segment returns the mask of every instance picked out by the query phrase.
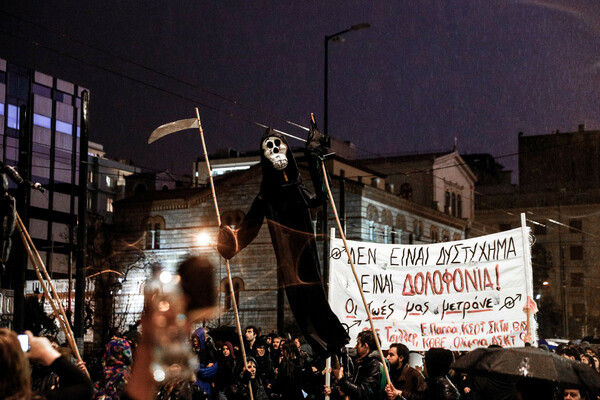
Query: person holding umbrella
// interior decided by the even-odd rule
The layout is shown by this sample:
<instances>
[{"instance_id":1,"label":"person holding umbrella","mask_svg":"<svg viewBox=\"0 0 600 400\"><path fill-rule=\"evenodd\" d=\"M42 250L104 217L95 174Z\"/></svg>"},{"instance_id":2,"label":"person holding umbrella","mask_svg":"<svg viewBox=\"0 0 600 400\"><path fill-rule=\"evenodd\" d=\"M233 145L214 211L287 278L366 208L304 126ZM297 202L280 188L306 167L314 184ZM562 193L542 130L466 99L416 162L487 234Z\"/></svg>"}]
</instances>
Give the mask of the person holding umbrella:
<instances>
[{"instance_id":1,"label":"person holding umbrella","mask_svg":"<svg viewBox=\"0 0 600 400\"><path fill-rule=\"evenodd\" d=\"M554 399L556 388L572 388L580 390L584 389L592 393L600 392L600 375L591 368L578 361L566 358L539 348L529 347L515 348L481 348L475 349L464 355L452 364L451 368L457 371L475 375L510 377L516 381L517 398L525 400L532 399L538 400L549 399Z\"/></svg>"}]
</instances>

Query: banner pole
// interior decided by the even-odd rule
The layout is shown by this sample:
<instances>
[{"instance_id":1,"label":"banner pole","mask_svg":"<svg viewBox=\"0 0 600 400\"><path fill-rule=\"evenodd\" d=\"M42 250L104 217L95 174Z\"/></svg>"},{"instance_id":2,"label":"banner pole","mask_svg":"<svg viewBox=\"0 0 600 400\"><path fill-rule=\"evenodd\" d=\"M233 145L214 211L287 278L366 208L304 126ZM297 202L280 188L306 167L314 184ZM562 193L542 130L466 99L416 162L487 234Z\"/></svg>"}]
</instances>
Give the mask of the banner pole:
<instances>
[{"instance_id":1,"label":"banner pole","mask_svg":"<svg viewBox=\"0 0 600 400\"><path fill-rule=\"evenodd\" d=\"M526 278L526 304L523 309L526 313L527 323L527 330L526 341L531 341L531 315L537 311L537 307L533 298L532 277L532 270L530 249L529 242L529 237L526 224L526 218L525 213L520 213L521 221L521 229L523 245L523 253Z\"/></svg>"},{"instance_id":2,"label":"banner pole","mask_svg":"<svg viewBox=\"0 0 600 400\"><path fill-rule=\"evenodd\" d=\"M361 297L374 337L375 341L382 363L386 378L388 383L393 386L385 360L385 359L377 333L375 329L370 310L369 309L354 264L350 255L349 247L346 240L345 234L342 228L333 197L327 176L327 172L324 160L321 160L322 166L324 181L329 197L333 212L340 232L340 236L343 242L354 277L360 293Z\"/></svg>"}]
</instances>

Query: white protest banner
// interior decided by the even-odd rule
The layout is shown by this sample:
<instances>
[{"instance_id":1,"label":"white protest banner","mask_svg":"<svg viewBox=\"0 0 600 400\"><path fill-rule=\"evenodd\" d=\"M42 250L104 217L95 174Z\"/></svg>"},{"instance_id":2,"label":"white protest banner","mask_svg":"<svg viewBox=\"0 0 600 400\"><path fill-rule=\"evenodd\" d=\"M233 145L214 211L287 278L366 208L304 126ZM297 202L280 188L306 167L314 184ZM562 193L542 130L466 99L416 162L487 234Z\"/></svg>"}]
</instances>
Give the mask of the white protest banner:
<instances>
[{"instance_id":1,"label":"white protest banner","mask_svg":"<svg viewBox=\"0 0 600 400\"><path fill-rule=\"evenodd\" d=\"M532 291L531 264L524 252L529 244L523 241L523 235L528 229L517 229L466 240L425 245L402 245L347 241L350 253L383 348L387 349L391 343L403 343L413 350L426 350L432 347L441 347L452 350L466 350L496 344L506 347L523 347L527 328L527 314L523 309ZM351 338L355 338L360 331L370 328L358 288L342 240L331 239L329 301L333 310L347 328ZM530 323L531 341L537 340L535 321L532 317Z\"/></svg>"}]
</instances>

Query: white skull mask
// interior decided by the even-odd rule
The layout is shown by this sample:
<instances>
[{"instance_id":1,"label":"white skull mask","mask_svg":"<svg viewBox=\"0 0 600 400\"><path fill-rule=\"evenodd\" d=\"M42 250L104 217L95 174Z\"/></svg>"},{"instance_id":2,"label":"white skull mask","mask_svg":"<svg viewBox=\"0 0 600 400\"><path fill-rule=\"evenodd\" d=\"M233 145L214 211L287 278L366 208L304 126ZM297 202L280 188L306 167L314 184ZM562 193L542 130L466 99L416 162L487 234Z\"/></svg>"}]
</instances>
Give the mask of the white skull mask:
<instances>
[{"instance_id":1,"label":"white skull mask","mask_svg":"<svg viewBox=\"0 0 600 400\"><path fill-rule=\"evenodd\" d=\"M278 137L274 136L270 136L265 138L262 144L262 148L264 152L265 157L270 161L271 161L275 169L280 170L285 169L288 164L288 161L286 157L287 145Z\"/></svg>"}]
</instances>

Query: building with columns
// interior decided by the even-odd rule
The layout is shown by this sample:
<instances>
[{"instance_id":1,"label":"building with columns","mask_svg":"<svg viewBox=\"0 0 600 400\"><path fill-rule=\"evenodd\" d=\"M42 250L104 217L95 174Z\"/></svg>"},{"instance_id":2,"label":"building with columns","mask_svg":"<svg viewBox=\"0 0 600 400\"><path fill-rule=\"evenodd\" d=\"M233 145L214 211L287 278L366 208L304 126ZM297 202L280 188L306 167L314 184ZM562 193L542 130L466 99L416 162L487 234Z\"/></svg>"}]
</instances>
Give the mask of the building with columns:
<instances>
[{"instance_id":1,"label":"building with columns","mask_svg":"<svg viewBox=\"0 0 600 400\"><path fill-rule=\"evenodd\" d=\"M196 188L142 193L116 203L114 220L124 246L120 253L121 263L126 275L122 288L123 298L115 301L118 306L116 313L135 315L141 311L144 280L149 276L149 265L158 261L166 268L174 271L178 263L189 256L204 255L215 265L220 307L217 318L209 323L213 326L234 326L225 263L215 248L218 226L211 190L198 181L199 174L195 176ZM425 243L463 239L471 226L468 220L431 207L432 201L425 206L395 193L387 183L385 175L363 165L358 161L350 161L337 157L327 161L334 200L348 239L382 243ZM277 280L275 255L266 223L250 245L231 260L230 265L242 325L253 323L261 327L265 333L274 330L286 330L293 325L293 319L286 306L283 291ZM260 164L248 160L250 156L239 159L241 168L235 168L235 158L211 159L211 165L214 170L224 167L233 170L215 177L216 195L223 223L235 226L244 216L258 192L262 176ZM317 241L321 247L324 238L321 207L312 212ZM306 187L312 190L308 172L301 154L297 159ZM327 213L327 228L337 228L330 204ZM195 169L201 171L200 164Z\"/></svg>"}]
</instances>

